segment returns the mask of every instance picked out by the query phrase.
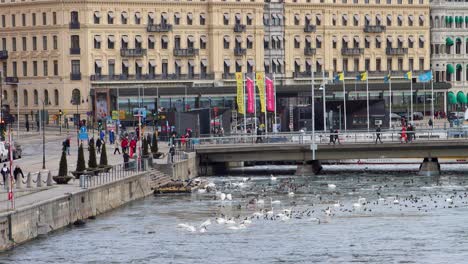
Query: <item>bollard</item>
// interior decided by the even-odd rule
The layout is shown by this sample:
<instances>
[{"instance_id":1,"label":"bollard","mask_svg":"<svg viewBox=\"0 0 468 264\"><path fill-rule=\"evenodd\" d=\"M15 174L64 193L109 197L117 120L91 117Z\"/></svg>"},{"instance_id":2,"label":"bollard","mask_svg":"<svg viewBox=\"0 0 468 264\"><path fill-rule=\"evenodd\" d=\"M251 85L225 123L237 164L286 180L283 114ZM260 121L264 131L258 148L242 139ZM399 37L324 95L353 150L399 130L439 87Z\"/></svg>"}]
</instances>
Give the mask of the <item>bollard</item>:
<instances>
[{"instance_id":1,"label":"bollard","mask_svg":"<svg viewBox=\"0 0 468 264\"><path fill-rule=\"evenodd\" d=\"M26 188L32 188L32 176L30 172L29 172L27 176L27 181L26 185L27 184Z\"/></svg>"},{"instance_id":2,"label":"bollard","mask_svg":"<svg viewBox=\"0 0 468 264\"><path fill-rule=\"evenodd\" d=\"M18 174L17 178L18 176L18 178L16 182L16 189L21 189L23 188L22 184L23 186L22 178L24 178L19 175L21 174Z\"/></svg>"},{"instance_id":3,"label":"bollard","mask_svg":"<svg viewBox=\"0 0 468 264\"><path fill-rule=\"evenodd\" d=\"M51 186L53 185L53 181L51 172L49 170L46 183L46 186Z\"/></svg>"},{"instance_id":4,"label":"bollard","mask_svg":"<svg viewBox=\"0 0 468 264\"><path fill-rule=\"evenodd\" d=\"M41 178L42 178L41 172L38 172L37 179L36 181L37 187L42 187L42 182Z\"/></svg>"}]
</instances>

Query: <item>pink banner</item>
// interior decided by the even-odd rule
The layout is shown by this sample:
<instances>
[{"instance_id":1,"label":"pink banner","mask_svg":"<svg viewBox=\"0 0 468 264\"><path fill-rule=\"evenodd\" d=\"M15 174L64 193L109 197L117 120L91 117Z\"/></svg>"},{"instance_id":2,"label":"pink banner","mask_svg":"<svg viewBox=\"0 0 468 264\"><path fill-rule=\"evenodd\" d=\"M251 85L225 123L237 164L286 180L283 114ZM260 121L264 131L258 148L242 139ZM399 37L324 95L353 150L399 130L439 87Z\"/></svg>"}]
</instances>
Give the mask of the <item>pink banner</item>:
<instances>
[{"instance_id":1,"label":"pink banner","mask_svg":"<svg viewBox=\"0 0 468 264\"><path fill-rule=\"evenodd\" d=\"M246 81L247 97L247 113L251 113L250 114L254 113L255 109L254 111L254 99L253 94L254 90L253 80L249 78L248 77Z\"/></svg>"},{"instance_id":2,"label":"pink banner","mask_svg":"<svg viewBox=\"0 0 468 264\"><path fill-rule=\"evenodd\" d=\"M267 78L265 78L266 88L266 98L267 106L266 104L267 111L272 112L276 111L275 110L276 105L275 102L275 94L273 82L271 79Z\"/></svg>"}]
</instances>

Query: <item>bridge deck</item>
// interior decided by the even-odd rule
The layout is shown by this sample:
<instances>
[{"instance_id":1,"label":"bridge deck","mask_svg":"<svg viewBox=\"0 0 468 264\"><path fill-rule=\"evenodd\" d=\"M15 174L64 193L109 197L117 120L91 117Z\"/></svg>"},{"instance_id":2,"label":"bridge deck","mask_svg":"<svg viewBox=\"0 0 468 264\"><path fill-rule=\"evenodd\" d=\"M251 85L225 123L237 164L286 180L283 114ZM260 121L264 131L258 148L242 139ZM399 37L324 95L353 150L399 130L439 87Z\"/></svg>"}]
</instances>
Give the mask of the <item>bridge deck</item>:
<instances>
[{"instance_id":1,"label":"bridge deck","mask_svg":"<svg viewBox=\"0 0 468 264\"><path fill-rule=\"evenodd\" d=\"M468 157L468 141L457 139L452 140L440 140L422 141L404 144L398 143L371 144L367 143L360 143L356 144L350 143L333 145L321 144L317 145L316 155L316 159L324 160L358 159L381 158L423 158L428 157L449 158ZM203 161L219 162L240 161L303 161L312 159L311 144L283 143L252 144L245 143L241 144L212 144L199 145L194 148Z\"/></svg>"}]
</instances>

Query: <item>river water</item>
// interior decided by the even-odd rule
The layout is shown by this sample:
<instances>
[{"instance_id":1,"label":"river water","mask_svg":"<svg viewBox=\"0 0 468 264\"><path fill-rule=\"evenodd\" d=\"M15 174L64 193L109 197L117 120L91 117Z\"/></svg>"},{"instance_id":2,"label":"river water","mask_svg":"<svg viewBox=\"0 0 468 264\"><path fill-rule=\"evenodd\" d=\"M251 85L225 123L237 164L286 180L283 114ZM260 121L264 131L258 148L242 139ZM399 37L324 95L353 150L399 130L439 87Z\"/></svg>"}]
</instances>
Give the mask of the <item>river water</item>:
<instances>
[{"instance_id":1,"label":"river water","mask_svg":"<svg viewBox=\"0 0 468 264\"><path fill-rule=\"evenodd\" d=\"M278 176L275 181L269 176L252 176L250 180L242 177L224 177L207 179L214 182L218 191L232 195L232 201L222 201L213 193L196 193L189 195L172 195L154 196L135 202L87 222L85 226L67 228L21 246L0 255L0 263L237 263L350 263L354 262L379 263L468 263L468 194L468 176L462 171L445 172L442 177L420 177L413 171L402 171L400 167L382 172L352 168L340 171L331 165L323 176ZM235 224L216 224L216 217L235 220ZM211 223L204 233L200 233L200 224L210 218ZM265 203L248 204L253 198ZM241 221L246 218L253 223L241 225ZM189 226L194 226L196 232L191 232Z\"/></svg>"}]
</instances>

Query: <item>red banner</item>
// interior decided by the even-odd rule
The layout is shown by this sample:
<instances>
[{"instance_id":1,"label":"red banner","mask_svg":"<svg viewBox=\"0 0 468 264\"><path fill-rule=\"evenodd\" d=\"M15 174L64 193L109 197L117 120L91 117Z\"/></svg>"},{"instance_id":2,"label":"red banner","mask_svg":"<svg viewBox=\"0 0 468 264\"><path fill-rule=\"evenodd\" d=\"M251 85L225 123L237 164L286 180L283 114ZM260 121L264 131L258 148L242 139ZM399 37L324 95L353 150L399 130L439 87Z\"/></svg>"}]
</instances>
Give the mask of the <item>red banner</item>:
<instances>
[{"instance_id":1,"label":"red banner","mask_svg":"<svg viewBox=\"0 0 468 264\"><path fill-rule=\"evenodd\" d=\"M265 78L266 88L266 97L267 105L266 107L268 112L274 112L275 110L276 105L275 100L275 90L274 85L272 80L268 78Z\"/></svg>"},{"instance_id":2,"label":"red banner","mask_svg":"<svg viewBox=\"0 0 468 264\"><path fill-rule=\"evenodd\" d=\"M254 113L255 109L255 102L253 94L254 92L253 88L254 90L253 80L249 78L248 77L246 81L247 97L247 113L251 113L250 114Z\"/></svg>"}]
</instances>

